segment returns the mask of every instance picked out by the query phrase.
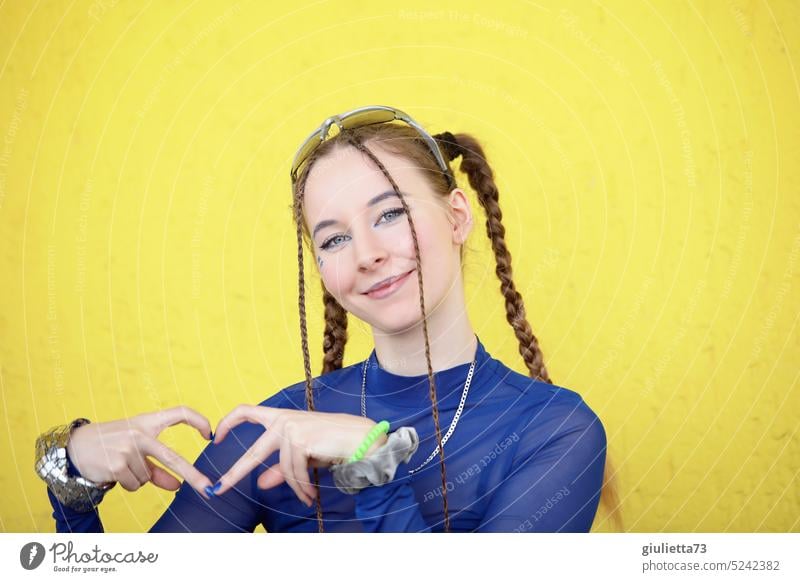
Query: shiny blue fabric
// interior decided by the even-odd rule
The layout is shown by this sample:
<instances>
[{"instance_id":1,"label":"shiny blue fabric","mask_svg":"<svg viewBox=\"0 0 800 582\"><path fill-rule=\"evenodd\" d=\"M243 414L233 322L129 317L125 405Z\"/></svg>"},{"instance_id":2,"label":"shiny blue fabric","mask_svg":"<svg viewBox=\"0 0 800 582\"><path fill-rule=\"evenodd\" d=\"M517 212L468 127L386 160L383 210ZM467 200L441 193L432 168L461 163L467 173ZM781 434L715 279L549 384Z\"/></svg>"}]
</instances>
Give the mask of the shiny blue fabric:
<instances>
[{"instance_id":1,"label":"shiny blue fabric","mask_svg":"<svg viewBox=\"0 0 800 582\"><path fill-rule=\"evenodd\" d=\"M460 420L445 446L446 482L450 528L454 532L589 532L597 510L606 455L606 434L601 421L576 391L538 381L512 370L490 355L478 337L477 362L469 392ZM367 360L367 416L377 422L386 418L393 428L413 425L419 434L420 446L408 463L399 464L394 481L348 496L335 488L329 469L318 469L325 532L444 532L442 485L439 455L412 476L408 471L419 466L436 448L427 375L399 376L381 368L374 349ZM184 482L167 509L150 532L252 532L259 523L269 532L318 532L315 505L305 507L286 483L265 491L256 487L257 478L266 468L278 462L278 451L227 493L207 501ZM360 415L362 361L314 379L315 410ZM266 429L262 426L247 422L234 428L220 445L208 444L194 464L215 483ZM470 362L435 373L443 438L457 410ZM97 510L80 514L62 506L48 489L58 532L100 532L104 530ZM305 382L296 383L262 402L262 406L305 410Z\"/></svg>"}]
</instances>

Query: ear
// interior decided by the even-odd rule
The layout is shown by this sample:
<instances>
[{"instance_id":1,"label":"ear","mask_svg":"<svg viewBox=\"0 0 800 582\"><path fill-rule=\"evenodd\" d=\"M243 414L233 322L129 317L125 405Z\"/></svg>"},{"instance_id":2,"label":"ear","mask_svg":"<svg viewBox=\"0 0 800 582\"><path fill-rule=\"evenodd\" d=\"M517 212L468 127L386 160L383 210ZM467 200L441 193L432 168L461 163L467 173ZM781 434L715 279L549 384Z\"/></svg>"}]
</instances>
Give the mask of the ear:
<instances>
[{"instance_id":1,"label":"ear","mask_svg":"<svg viewBox=\"0 0 800 582\"><path fill-rule=\"evenodd\" d=\"M452 239L455 244L460 245L464 243L472 229L473 225L473 219L471 209L465 193L459 188L454 188L449 195L449 200L452 231Z\"/></svg>"}]
</instances>

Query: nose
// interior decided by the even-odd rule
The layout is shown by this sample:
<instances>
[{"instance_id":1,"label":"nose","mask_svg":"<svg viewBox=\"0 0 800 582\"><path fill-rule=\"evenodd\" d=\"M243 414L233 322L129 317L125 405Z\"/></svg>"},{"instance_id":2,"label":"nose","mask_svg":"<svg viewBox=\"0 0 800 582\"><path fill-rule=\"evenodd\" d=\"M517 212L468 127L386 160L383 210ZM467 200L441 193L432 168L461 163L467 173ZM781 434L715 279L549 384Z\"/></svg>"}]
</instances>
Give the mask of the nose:
<instances>
[{"instance_id":1,"label":"nose","mask_svg":"<svg viewBox=\"0 0 800 582\"><path fill-rule=\"evenodd\" d=\"M387 260L388 253L378 234L371 228L367 226L359 232L355 233L354 239L355 257L359 271L364 272L373 270Z\"/></svg>"}]
</instances>

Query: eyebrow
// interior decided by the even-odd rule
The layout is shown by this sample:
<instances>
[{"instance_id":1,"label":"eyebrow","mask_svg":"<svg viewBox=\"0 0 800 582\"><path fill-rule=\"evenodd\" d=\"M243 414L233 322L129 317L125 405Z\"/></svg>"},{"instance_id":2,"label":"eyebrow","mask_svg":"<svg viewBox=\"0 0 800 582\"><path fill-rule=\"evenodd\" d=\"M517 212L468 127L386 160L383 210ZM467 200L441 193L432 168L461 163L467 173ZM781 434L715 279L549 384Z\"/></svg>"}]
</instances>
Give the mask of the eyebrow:
<instances>
[{"instance_id":1,"label":"eyebrow","mask_svg":"<svg viewBox=\"0 0 800 582\"><path fill-rule=\"evenodd\" d=\"M400 198L393 189L392 191L387 191L377 195L368 201L366 205L367 207L371 207L377 204L387 198L393 197ZM338 224L340 222L336 220L328 219L319 222L315 227L311 237L315 237L318 231L326 227Z\"/></svg>"}]
</instances>

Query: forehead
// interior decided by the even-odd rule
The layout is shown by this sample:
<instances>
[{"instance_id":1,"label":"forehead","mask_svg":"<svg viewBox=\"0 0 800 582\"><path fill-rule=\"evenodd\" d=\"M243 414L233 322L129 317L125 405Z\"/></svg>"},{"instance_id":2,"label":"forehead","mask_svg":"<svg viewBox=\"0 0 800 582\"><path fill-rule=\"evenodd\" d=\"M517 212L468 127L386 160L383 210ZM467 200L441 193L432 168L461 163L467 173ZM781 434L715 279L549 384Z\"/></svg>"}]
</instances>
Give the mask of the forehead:
<instances>
[{"instance_id":1,"label":"forehead","mask_svg":"<svg viewBox=\"0 0 800 582\"><path fill-rule=\"evenodd\" d=\"M392 190L391 184L384 174L367 155L350 146L344 146L338 148L314 164L308 176L304 191L304 205L306 217L311 226L321 219L334 218L340 213L363 211L367 201L379 193ZM368 149L378 158L392 177L401 192L408 197L430 196L430 187L423 173L415 166L414 162L398 155L387 152L374 144L367 144Z\"/></svg>"}]
</instances>

